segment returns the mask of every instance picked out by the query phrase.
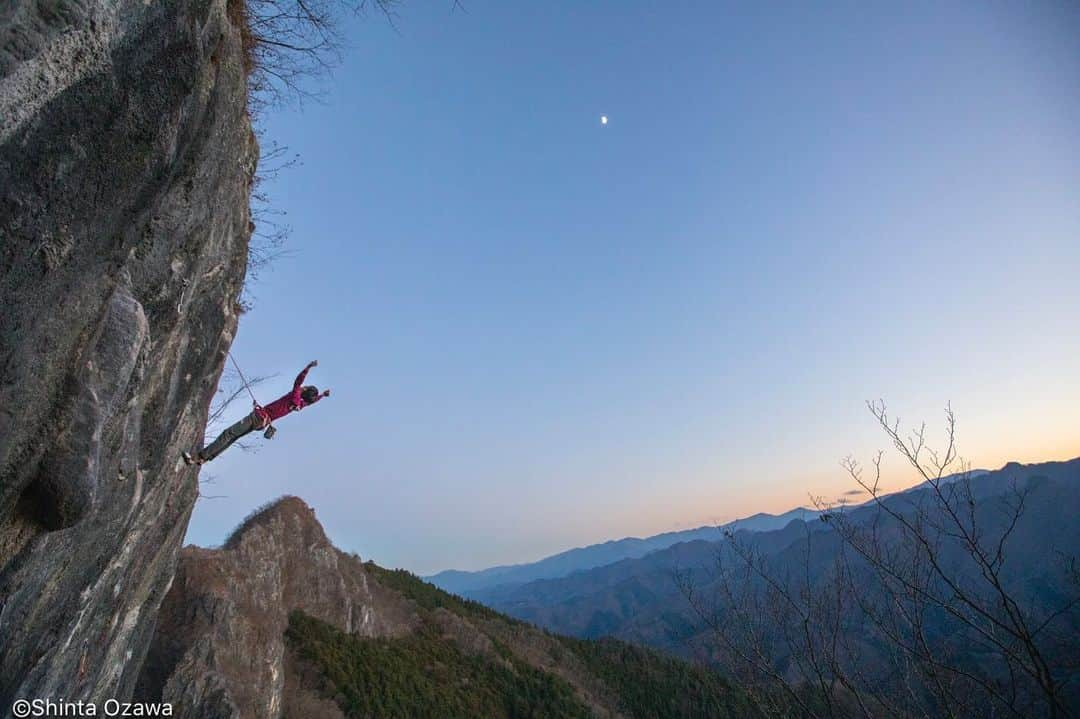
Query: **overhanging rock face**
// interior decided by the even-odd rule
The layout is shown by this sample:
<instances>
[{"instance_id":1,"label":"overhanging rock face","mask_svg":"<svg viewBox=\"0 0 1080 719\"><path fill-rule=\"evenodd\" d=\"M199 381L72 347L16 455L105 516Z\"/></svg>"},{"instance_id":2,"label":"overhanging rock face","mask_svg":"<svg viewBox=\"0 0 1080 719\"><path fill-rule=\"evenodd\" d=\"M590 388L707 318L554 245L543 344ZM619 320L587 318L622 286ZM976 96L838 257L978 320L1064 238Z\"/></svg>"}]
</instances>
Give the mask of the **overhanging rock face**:
<instances>
[{"instance_id":1,"label":"overhanging rock face","mask_svg":"<svg viewBox=\"0 0 1080 719\"><path fill-rule=\"evenodd\" d=\"M230 20L225 0L16 0L0 5L0 701L5 713L15 698L123 699L131 694L197 493L196 472L179 461L180 451L199 443L207 411L235 326L251 227L248 200L257 151L246 111L246 78L239 30Z\"/></svg>"}]
</instances>

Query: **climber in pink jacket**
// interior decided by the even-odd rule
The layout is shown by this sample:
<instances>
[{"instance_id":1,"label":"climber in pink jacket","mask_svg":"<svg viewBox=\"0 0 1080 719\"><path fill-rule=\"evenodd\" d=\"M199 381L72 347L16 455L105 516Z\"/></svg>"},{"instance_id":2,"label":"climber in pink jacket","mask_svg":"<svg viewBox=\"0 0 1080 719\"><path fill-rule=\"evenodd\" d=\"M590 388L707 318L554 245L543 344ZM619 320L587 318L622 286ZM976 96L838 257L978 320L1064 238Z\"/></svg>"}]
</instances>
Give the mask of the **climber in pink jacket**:
<instances>
[{"instance_id":1,"label":"climber in pink jacket","mask_svg":"<svg viewBox=\"0 0 1080 719\"><path fill-rule=\"evenodd\" d=\"M215 458L240 438L254 431L265 429L272 426L273 421L313 404L330 395L329 388L321 393L316 386L303 384L310 369L317 367L318 361L311 361L298 375L290 392L264 406L256 405L251 413L226 429L210 444L193 455L187 452L182 453L186 463L200 465Z\"/></svg>"}]
</instances>

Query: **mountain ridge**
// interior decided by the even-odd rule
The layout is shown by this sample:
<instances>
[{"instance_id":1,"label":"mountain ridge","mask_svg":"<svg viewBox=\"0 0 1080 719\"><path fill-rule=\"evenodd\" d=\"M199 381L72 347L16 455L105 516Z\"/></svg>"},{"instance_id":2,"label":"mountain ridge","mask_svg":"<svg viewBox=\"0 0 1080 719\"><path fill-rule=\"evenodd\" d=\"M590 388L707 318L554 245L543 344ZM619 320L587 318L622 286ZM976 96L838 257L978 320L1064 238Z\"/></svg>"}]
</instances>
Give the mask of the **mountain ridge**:
<instances>
[{"instance_id":1,"label":"mountain ridge","mask_svg":"<svg viewBox=\"0 0 1080 719\"><path fill-rule=\"evenodd\" d=\"M416 716L713 717L755 716L744 696L712 671L621 642L591 643L557 636L441 590L403 570L389 570L332 546L312 508L299 498L288 495L253 512L216 550L190 546L182 549L175 580L163 602L153 639L134 697L143 702L170 701L178 716L201 719L239 719L243 717L301 717L305 719L342 719L346 716Z\"/></svg>"},{"instance_id":2,"label":"mountain ridge","mask_svg":"<svg viewBox=\"0 0 1080 719\"><path fill-rule=\"evenodd\" d=\"M625 537L573 548L530 562L497 566L475 571L447 570L423 577L444 590L456 593L472 592L497 586L522 584L540 579L553 579L627 559L639 558L680 543L698 540L719 541L725 528L734 528L766 531L783 527L794 519L804 516L810 518L816 517L819 511L803 507L798 507L778 515L761 512L746 518L715 526L705 525L691 529L670 531L644 537Z\"/></svg>"},{"instance_id":3,"label":"mountain ridge","mask_svg":"<svg viewBox=\"0 0 1080 719\"><path fill-rule=\"evenodd\" d=\"M822 511L806 507L797 507L778 514L760 512L719 525L707 525L685 530L674 530L644 537L629 536L573 548L543 557L535 561L496 566L478 570L445 570L423 577L446 591L465 595L524 584L537 580L556 579L628 559L642 558L655 551L661 551L677 544L699 540L720 542L725 531L772 531L781 529L794 520L816 519ZM946 484L963 476L975 478L988 474L990 470L975 469L943 477ZM912 487L892 493L898 495L924 488L926 481ZM844 503L849 509L861 506L866 502Z\"/></svg>"},{"instance_id":4,"label":"mountain ridge","mask_svg":"<svg viewBox=\"0 0 1080 719\"><path fill-rule=\"evenodd\" d=\"M698 541L681 543L640 558L629 559L565 577L540 580L521 585L494 587L468 596L505 613L553 631L586 638L607 636L643 643L688 656L693 635L685 599L672 576L677 569L706 584L725 543ZM1066 519L1080 512L1080 459L1029 464L1009 463L998 470L979 474L971 489L978 504L1008 498L1015 482L1030 491L1026 512L1013 531L1010 557L1016 572L1012 581L1021 582L1025 576L1038 576L1039 587L1053 574L1051 546L1066 551L1080 546L1080 530ZM787 527L774 531L734 533L734 540L752 544L761 554L794 567L805 557L801 548L813 539L817 561L828 559L823 548L831 547L829 523L792 521ZM889 495L882 500L899 509L916 505L925 486ZM856 521L870 521L878 508L870 503L839 509Z\"/></svg>"}]
</instances>

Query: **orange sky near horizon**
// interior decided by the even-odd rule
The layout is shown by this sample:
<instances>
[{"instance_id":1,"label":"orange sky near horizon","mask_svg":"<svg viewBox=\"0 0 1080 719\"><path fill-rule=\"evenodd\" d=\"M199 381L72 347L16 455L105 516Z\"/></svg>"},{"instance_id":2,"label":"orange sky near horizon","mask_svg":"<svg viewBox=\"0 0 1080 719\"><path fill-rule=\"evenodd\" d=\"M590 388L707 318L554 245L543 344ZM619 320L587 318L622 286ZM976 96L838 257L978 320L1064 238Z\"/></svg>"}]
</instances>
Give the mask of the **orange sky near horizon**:
<instances>
[{"instance_id":1,"label":"orange sky near horizon","mask_svg":"<svg viewBox=\"0 0 1080 719\"><path fill-rule=\"evenodd\" d=\"M741 482L721 488L716 486L690 496L681 497L665 505L647 507L626 505L605 523L606 531L591 531L597 538L581 540L582 545L630 536L645 537L667 532L725 523L761 512L779 514L801 506L812 507L814 498L837 503L847 491L860 490L839 464L844 455L837 455L832 463L821 461L803 471L784 476L776 475L768 482ZM959 458L973 469L997 470L1010 462L1029 464L1070 460L1080 457L1080 436L1066 430L1080 423L1069 423L1063 417L1056 433L1046 429L1046 422L1037 425L1043 432L1024 441L1019 435L1003 431L987 433L978 441L964 441L964 430L958 426ZM891 446L882 433L878 448L884 451L881 487L886 492L900 491L920 483L922 479ZM864 466L868 465L877 449L871 449L862 455L852 453ZM857 503L870 498L865 494L846 496L848 502ZM935 441L934 428L927 422L927 438ZM975 451L966 453L965 445Z\"/></svg>"}]
</instances>

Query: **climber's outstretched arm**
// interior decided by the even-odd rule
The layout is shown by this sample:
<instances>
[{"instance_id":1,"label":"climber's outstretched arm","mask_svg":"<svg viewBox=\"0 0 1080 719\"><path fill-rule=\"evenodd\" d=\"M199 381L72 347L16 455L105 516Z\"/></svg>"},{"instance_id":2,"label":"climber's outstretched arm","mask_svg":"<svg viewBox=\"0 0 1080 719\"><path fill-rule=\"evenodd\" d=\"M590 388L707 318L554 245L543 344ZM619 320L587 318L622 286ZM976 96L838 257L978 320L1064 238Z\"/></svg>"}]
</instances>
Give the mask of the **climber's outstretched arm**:
<instances>
[{"instance_id":1,"label":"climber's outstretched arm","mask_svg":"<svg viewBox=\"0 0 1080 719\"><path fill-rule=\"evenodd\" d=\"M295 390L301 387L310 369L315 368L318 364L318 360L313 360L300 372L295 381L293 389Z\"/></svg>"}]
</instances>

